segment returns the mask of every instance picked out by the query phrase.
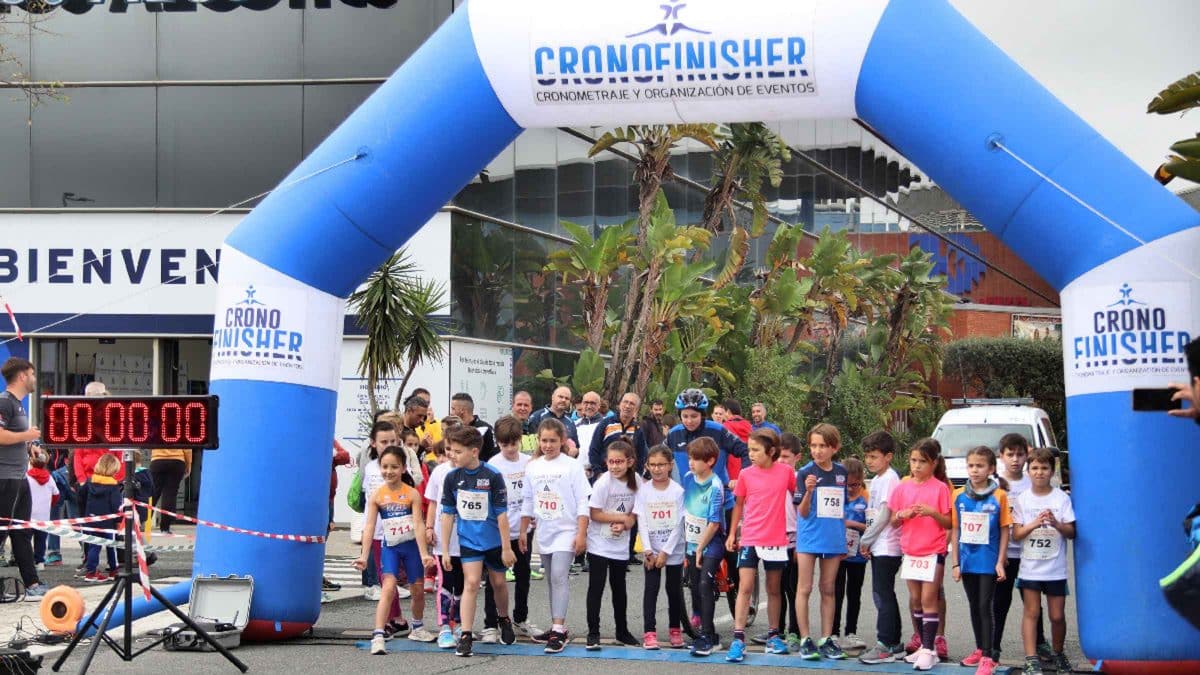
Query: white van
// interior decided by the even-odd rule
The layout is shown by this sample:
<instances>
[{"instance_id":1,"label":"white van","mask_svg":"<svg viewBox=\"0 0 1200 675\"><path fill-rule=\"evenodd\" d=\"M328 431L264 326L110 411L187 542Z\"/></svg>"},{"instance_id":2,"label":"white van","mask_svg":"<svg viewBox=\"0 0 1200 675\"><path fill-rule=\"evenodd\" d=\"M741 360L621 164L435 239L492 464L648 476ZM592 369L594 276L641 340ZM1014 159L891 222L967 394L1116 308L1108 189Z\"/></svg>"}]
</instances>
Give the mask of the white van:
<instances>
[{"instance_id":1,"label":"white van","mask_svg":"<svg viewBox=\"0 0 1200 675\"><path fill-rule=\"evenodd\" d=\"M1032 406L1032 399L953 399L953 403L968 406L949 410L939 420L933 436L941 445L946 462L948 476L957 487L967 481L966 456L970 449L982 445L988 446L997 451L999 441L1005 434L1016 433L1025 437L1032 448L1042 447L1057 448L1057 441L1048 416L1044 410ZM1054 484L1061 485L1062 454L1056 453L1060 456L1056 468Z\"/></svg>"}]
</instances>

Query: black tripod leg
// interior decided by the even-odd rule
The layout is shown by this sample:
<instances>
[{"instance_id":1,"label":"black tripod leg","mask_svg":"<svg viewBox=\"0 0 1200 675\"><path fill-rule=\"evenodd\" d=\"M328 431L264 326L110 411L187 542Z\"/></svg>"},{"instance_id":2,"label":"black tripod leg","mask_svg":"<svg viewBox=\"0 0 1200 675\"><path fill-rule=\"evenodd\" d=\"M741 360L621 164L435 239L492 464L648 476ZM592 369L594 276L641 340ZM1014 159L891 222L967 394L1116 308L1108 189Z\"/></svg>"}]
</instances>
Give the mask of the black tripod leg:
<instances>
[{"instance_id":1,"label":"black tripod leg","mask_svg":"<svg viewBox=\"0 0 1200 675\"><path fill-rule=\"evenodd\" d=\"M87 629L95 626L97 619L106 606L113 597L120 584L115 582L104 598L96 607L84 625L84 629L76 632L67 648L60 656L53 665L52 670L57 672L76 647L78 643L84 636Z\"/></svg>"},{"instance_id":2,"label":"black tripod leg","mask_svg":"<svg viewBox=\"0 0 1200 675\"><path fill-rule=\"evenodd\" d=\"M80 665L79 674L82 675L86 674L107 630L118 603L114 600L110 605L101 624L98 628L90 643L88 651ZM110 595L125 585L124 580L119 580L114 585Z\"/></svg>"},{"instance_id":3,"label":"black tripod leg","mask_svg":"<svg viewBox=\"0 0 1200 675\"><path fill-rule=\"evenodd\" d=\"M191 618L181 611L155 588L151 586L150 591L157 600L190 628L243 673L247 672L249 668L235 656L224 646L217 641L205 630L196 624Z\"/></svg>"}]
</instances>

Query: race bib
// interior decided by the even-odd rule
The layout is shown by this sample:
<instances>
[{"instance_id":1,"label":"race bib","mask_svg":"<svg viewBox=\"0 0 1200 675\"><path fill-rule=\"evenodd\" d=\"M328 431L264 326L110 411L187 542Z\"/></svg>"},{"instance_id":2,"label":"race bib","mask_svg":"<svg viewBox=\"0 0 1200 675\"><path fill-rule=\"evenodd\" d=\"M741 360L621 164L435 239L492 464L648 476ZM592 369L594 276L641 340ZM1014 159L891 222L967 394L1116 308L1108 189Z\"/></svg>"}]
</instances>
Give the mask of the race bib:
<instances>
[{"instance_id":1,"label":"race bib","mask_svg":"<svg viewBox=\"0 0 1200 675\"><path fill-rule=\"evenodd\" d=\"M852 557L859 556L860 548L861 534L857 529L847 528L846 533L847 554Z\"/></svg>"},{"instance_id":2,"label":"race bib","mask_svg":"<svg viewBox=\"0 0 1200 675\"><path fill-rule=\"evenodd\" d=\"M844 519L845 515L844 510L844 488L836 487L816 487L817 511L818 518L833 518Z\"/></svg>"},{"instance_id":3,"label":"race bib","mask_svg":"<svg viewBox=\"0 0 1200 675\"><path fill-rule=\"evenodd\" d=\"M487 520L489 508L489 493L473 491L459 490L457 504L458 516L464 520L473 521Z\"/></svg>"},{"instance_id":4,"label":"race bib","mask_svg":"<svg viewBox=\"0 0 1200 675\"><path fill-rule=\"evenodd\" d=\"M409 514L407 515L382 519L383 535L385 545L392 546L415 540L414 517Z\"/></svg>"},{"instance_id":5,"label":"race bib","mask_svg":"<svg viewBox=\"0 0 1200 675\"><path fill-rule=\"evenodd\" d=\"M677 506L671 502L647 503L645 512L649 525L649 529L653 532L671 531L675 525L674 510Z\"/></svg>"},{"instance_id":6,"label":"race bib","mask_svg":"<svg viewBox=\"0 0 1200 675\"><path fill-rule=\"evenodd\" d=\"M1039 527L1028 536L1022 550L1022 559L1039 560L1054 560L1059 555L1062 543L1062 537L1058 530L1051 527Z\"/></svg>"},{"instance_id":7,"label":"race bib","mask_svg":"<svg viewBox=\"0 0 1200 675\"><path fill-rule=\"evenodd\" d=\"M866 523L868 529L874 524L876 517L877 519L878 510L874 508L868 508L865 513Z\"/></svg>"},{"instance_id":8,"label":"race bib","mask_svg":"<svg viewBox=\"0 0 1200 675\"><path fill-rule=\"evenodd\" d=\"M695 516L686 512L684 521L685 527L685 539L688 544L698 545L701 540L703 533L707 527L708 523L706 518Z\"/></svg>"},{"instance_id":9,"label":"race bib","mask_svg":"<svg viewBox=\"0 0 1200 675\"><path fill-rule=\"evenodd\" d=\"M535 498L534 511L538 518L546 521L555 520L563 516L565 507L561 496L555 492L547 490L536 493Z\"/></svg>"},{"instance_id":10,"label":"race bib","mask_svg":"<svg viewBox=\"0 0 1200 675\"><path fill-rule=\"evenodd\" d=\"M936 573L937 557L936 553L926 556L914 556L904 555L901 568L901 578L909 580L914 580L926 582L932 582Z\"/></svg>"},{"instance_id":11,"label":"race bib","mask_svg":"<svg viewBox=\"0 0 1200 675\"><path fill-rule=\"evenodd\" d=\"M524 472L517 472L512 474L506 475L506 479L508 494L508 502L510 506L515 503L518 505L522 504L523 494Z\"/></svg>"},{"instance_id":12,"label":"race bib","mask_svg":"<svg viewBox=\"0 0 1200 675\"><path fill-rule=\"evenodd\" d=\"M787 547L775 546L756 546L755 549L759 559L763 561L772 562L788 561L789 550Z\"/></svg>"},{"instance_id":13,"label":"race bib","mask_svg":"<svg viewBox=\"0 0 1200 675\"><path fill-rule=\"evenodd\" d=\"M960 543L988 545L990 540L990 513L960 512L960 528L959 539Z\"/></svg>"}]
</instances>

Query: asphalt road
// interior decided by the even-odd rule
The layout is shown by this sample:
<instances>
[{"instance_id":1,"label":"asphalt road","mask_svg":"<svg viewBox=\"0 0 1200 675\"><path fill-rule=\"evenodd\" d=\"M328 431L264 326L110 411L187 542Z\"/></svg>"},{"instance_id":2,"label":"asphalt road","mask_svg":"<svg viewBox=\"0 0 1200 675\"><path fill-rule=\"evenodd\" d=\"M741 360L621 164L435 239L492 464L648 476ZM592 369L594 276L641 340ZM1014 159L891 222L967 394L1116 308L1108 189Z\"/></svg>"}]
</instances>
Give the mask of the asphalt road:
<instances>
[{"instance_id":1,"label":"asphalt road","mask_svg":"<svg viewBox=\"0 0 1200 675\"><path fill-rule=\"evenodd\" d=\"M339 595L343 599L324 605L313 637L280 644L246 645L234 652L256 672L333 672L350 667L356 672L384 672L400 668L425 673L443 673L468 667L474 672L536 672L555 662L554 671L571 671L574 675L609 674L615 668L628 671L638 668L680 668L699 673L728 667L721 651L703 662L671 649L655 653L607 646L599 653L585 653L581 647L584 627L586 577L573 577L568 625L577 636L565 654L547 657L525 642L508 649L477 644L476 658L464 659L404 640L394 646L399 649L420 649L373 657L357 643L368 638L375 604L366 600L350 585ZM91 672L154 673L231 673L238 672L216 653L169 653L156 648L126 665L103 646ZM965 597L960 585L948 585L949 617L947 635L954 663L974 649ZM870 667L851 662L803 662L794 657L764 657L756 646L744 667L813 667L850 672L905 672L910 666ZM632 568L628 577L630 629L640 637L643 576L640 568ZM1004 663L1013 664L1020 662L1020 601L1011 609L1003 645ZM155 578L190 574L190 553L163 553L153 571ZM543 628L548 628L548 596L545 581L533 581L530 595L531 621ZM873 635L875 612L870 597L870 576L868 571L859 626L860 636L869 641ZM343 531L329 543L327 569L344 569L344 559L352 550ZM1079 650L1073 597L1069 599L1067 652L1078 668L1086 664ZM43 572L46 582L82 584L71 577L73 552L65 566ZM727 640L732 623L723 601L718 604L717 627ZM661 642L666 643L666 595L660 597L657 621ZM608 593L602 617L602 635L611 638L614 628ZM67 662L64 673L77 669L85 650L79 649ZM974 670L944 665L938 671L968 673ZM765 630L765 613L748 632ZM901 589L899 595L903 609L907 594ZM482 627L482 607L476 625ZM425 614L434 616L431 604Z\"/></svg>"}]
</instances>

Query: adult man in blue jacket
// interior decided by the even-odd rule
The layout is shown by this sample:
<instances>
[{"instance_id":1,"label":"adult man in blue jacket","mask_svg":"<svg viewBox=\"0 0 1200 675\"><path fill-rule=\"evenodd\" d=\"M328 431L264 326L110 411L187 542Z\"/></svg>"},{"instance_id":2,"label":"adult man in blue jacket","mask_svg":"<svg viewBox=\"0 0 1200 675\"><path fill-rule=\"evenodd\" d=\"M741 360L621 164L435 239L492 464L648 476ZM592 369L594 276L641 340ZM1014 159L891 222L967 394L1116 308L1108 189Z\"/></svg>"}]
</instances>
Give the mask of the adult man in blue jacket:
<instances>
[{"instance_id":1,"label":"adult man in blue jacket","mask_svg":"<svg viewBox=\"0 0 1200 675\"><path fill-rule=\"evenodd\" d=\"M707 397L700 389L691 388L680 393L676 400L675 405L680 417L681 423L669 430L665 444L671 449L674 454L676 467L673 476L678 483L688 471L689 458L687 448L690 442L702 437L712 438L718 446L719 454L713 470L725 486L727 493L731 492L726 464L726 455L744 459L748 457L748 446L720 424L703 418L709 404Z\"/></svg>"}]
</instances>

